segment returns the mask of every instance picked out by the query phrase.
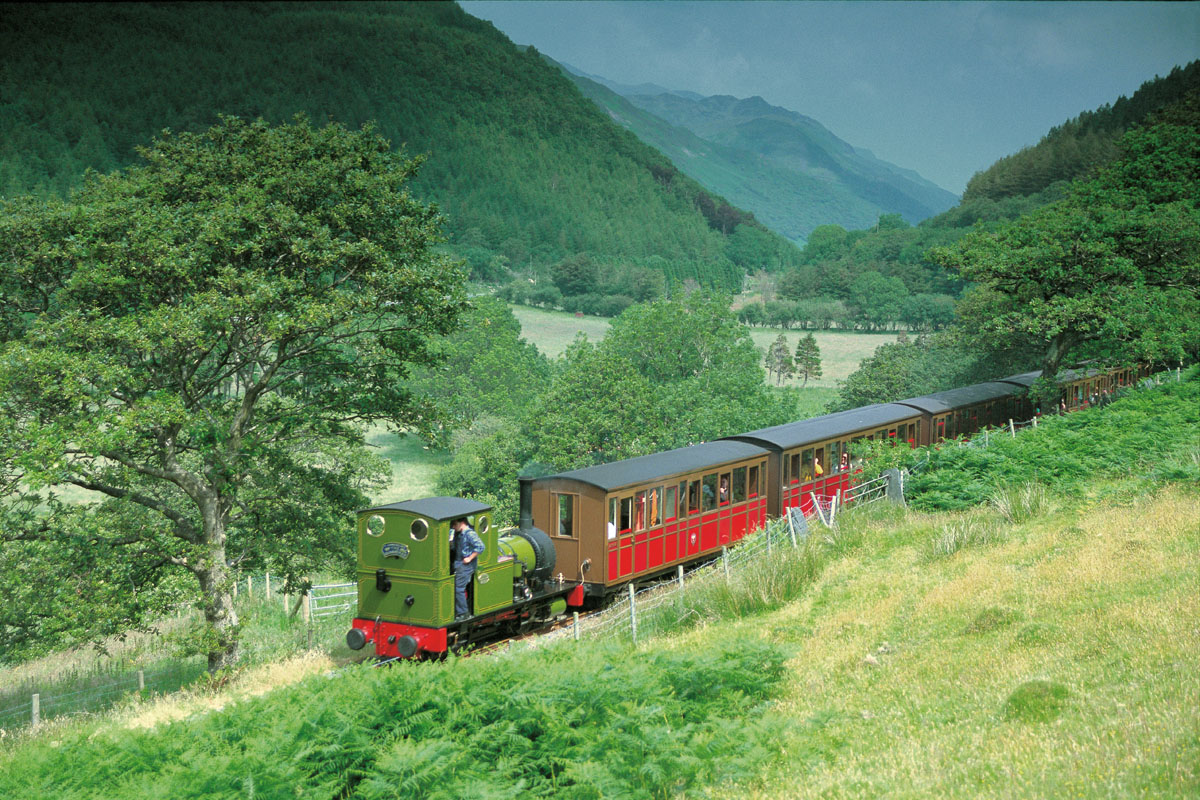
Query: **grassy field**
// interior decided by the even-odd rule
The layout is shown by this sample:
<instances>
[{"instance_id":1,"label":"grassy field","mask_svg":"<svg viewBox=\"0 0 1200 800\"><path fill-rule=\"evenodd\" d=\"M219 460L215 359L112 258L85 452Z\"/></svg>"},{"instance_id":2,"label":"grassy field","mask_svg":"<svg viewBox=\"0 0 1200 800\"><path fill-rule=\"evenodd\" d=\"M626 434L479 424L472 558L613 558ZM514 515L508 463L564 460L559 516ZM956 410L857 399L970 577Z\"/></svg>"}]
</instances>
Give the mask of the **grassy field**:
<instances>
[{"instance_id":1,"label":"grassy field","mask_svg":"<svg viewBox=\"0 0 1200 800\"><path fill-rule=\"evenodd\" d=\"M526 340L536 345L541 352L552 358L558 358L579 332L585 333L593 342L602 339L607 332L609 323L607 319L590 316L578 317L564 312L550 311L518 305L510 305L522 326L522 334ZM823 373L822 378L809 381L808 387L832 388L856 369L861 361L872 354L879 345L896 340L896 333L864 333L833 331L818 331L813 333L821 352ZM793 354L799 340L806 332L771 328L749 328L750 337L763 353L780 334L784 335ZM798 379L789 379L784 385L801 386L803 382Z\"/></svg>"},{"instance_id":2,"label":"grassy field","mask_svg":"<svg viewBox=\"0 0 1200 800\"><path fill-rule=\"evenodd\" d=\"M388 431L385 425L377 424L368 429L367 442L377 453L392 463L391 481L372 498L373 502L386 503L422 497L432 496L439 469L450 461L451 454L434 450L426 446L419 437L412 435L398 435Z\"/></svg>"},{"instance_id":3,"label":"grassy field","mask_svg":"<svg viewBox=\"0 0 1200 800\"><path fill-rule=\"evenodd\" d=\"M888 513L845 534L859 537L845 557L832 562L807 597L766 618L744 621L721 635L793 643L796 654L789 663L789 691L775 712L790 755L732 792L738 796L761 798L826 797L1200 797L1200 547L1200 498L1191 487L1166 489L1122 506L1062 500L1057 511L1016 526L999 524L991 542L939 557L936 543L978 510L959 514ZM681 646L699 646L714 634L702 631L682 638Z\"/></svg>"}]
</instances>

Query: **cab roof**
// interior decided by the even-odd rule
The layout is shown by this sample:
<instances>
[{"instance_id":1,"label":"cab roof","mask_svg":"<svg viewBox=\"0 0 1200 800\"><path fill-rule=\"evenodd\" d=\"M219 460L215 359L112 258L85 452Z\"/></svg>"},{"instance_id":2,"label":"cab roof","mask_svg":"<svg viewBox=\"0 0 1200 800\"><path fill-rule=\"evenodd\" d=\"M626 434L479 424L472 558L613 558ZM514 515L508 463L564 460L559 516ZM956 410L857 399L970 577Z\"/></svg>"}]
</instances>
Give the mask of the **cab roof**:
<instances>
[{"instance_id":1,"label":"cab roof","mask_svg":"<svg viewBox=\"0 0 1200 800\"><path fill-rule=\"evenodd\" d=\"M407 500L360 510L359 514L383 511L393 511L409 513L437 521L441 521L469 516L491 510L491 506L467 498L441 496L421 499Z\"/></svg>"}]
</instances>

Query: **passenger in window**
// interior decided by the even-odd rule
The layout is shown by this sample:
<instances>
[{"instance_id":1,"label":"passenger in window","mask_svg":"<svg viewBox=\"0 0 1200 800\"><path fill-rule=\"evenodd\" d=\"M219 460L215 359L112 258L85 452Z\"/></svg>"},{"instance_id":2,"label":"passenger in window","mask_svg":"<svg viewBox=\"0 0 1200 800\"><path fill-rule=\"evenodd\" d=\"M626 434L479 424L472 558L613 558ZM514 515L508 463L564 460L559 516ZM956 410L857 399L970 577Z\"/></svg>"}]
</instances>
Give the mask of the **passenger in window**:
<instances>
[{"instance_id":1,"label":"passenger in window","mask_svg":"<svg viewBox=\"0 0 1200 800\"><path fill-rule=\"evenodd\" d=\"M722 477L720 481L718 496L719 503L723 505L729 501L729 489L728 480L726 477Z\"/></svg>"},{"instance_id":2,"label":"passenger in window","mask_svg":"<svg viewBox=\"0 0 1200 800\"><path fill-rule=\"evenodd\" d=\"M815 477L819 478L823 476L824 472L823 468L821 464L821 456L817 454L814 459L814 471Z\"/></svg>"},{"instance_id":3,"label":"passenger in window","mask_svg":"<svg viewBox=\"0 0 1200 800\"><path fill-rule=\"evenodd\" d=\"M850 470L850 453L846 451L842 453L841 462L839 466L839 471L844 472Z\"/></svg>"}]
</instances>

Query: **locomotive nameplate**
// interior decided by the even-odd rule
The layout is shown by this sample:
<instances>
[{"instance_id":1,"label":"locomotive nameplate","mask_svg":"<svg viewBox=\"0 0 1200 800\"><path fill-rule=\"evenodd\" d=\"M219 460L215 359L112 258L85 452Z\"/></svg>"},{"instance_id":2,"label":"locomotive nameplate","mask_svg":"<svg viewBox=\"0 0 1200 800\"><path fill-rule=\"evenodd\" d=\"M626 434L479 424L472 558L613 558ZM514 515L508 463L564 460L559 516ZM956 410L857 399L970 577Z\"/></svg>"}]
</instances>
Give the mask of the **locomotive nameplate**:
<instances>
[{"instance_id":1,"label":"locomotive nameplate","mask_svg":"<svg viewBox=\"0 0 1200 800\"><path fill-rule=\"evenodd\" d=\"M382 550L383 557L388 558L394 558L407 559L410 553L410 551L407 545L395 542L388 542L383 545Z\"/></svg>"}]
</instances>

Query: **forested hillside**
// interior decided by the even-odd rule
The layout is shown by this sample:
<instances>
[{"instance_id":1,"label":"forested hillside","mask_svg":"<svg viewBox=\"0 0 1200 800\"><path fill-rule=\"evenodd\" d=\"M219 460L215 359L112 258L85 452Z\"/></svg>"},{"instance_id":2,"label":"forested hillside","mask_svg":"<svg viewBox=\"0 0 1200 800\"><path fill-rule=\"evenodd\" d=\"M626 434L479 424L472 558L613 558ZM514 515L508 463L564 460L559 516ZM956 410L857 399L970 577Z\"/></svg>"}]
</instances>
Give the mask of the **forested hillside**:
<instances>
[{"instance_id":1,"label":"forested hillside","mask_svg":"<svg viewBox=\"0 0 1200 800\"><path fill-rule=\"evenodd\" d=\"M954 206L955 196L910 171L896 167L842 141L813 119L766 103L761 98L705 97L678 92L652 91L653 87L624 87L562 67L585 95L607 110L613 119L671 158L673 164L702 184L754 213L766 225L792 239L803 240L821 224L837 224L847 228L869 228L881 214L899 214L912 224Z\"/></svg>"},{"instance_id":2,"label":"forested hillside","mask_svg":"<svg viewBox=\"0 0 1200 800\"><path fill-rule=\"evenodd\" d=\"M1037 194L1057 182L1068 181L1084 176L1116 157L1118 139L1126 130L1142 122L1156 110L1178 100L1190 91L1200 88L1200 61L1195 61L1182 68L1177 66L1166 76L1146 81L1130 98L1122 97L1093 111L1087 111L1048 132L1037 144L1001 159L990 167L976 174L968 183L963 202Z\"/></svg>"},{"instance_id":3,"label":"forested hillside","mask_svg":"<svg viewBox=\"0 0 1200 800\"><path fill-rule=\"evenodd\" d=\"M603 262L646 266L676 278L735 288L746 270L790 264L796 249L675 170L668 160L610 121L535 51L521 51L489 23L474 19L453 4L315 4L11 5L0 14L0 43L6 52L0 78L0 193L61 193L78 184L85 168L107 171L135 162L137 149L163 129L198 130L215 123L218 113L283 122L300 112L319 122L334 120L356 127L373 120L394 146L429 157L413 185L419 198L436 201L447 216L451 242L480 278L503 279L511 267L547 265L584 252Z\"/></svg>"}]
</instances>

